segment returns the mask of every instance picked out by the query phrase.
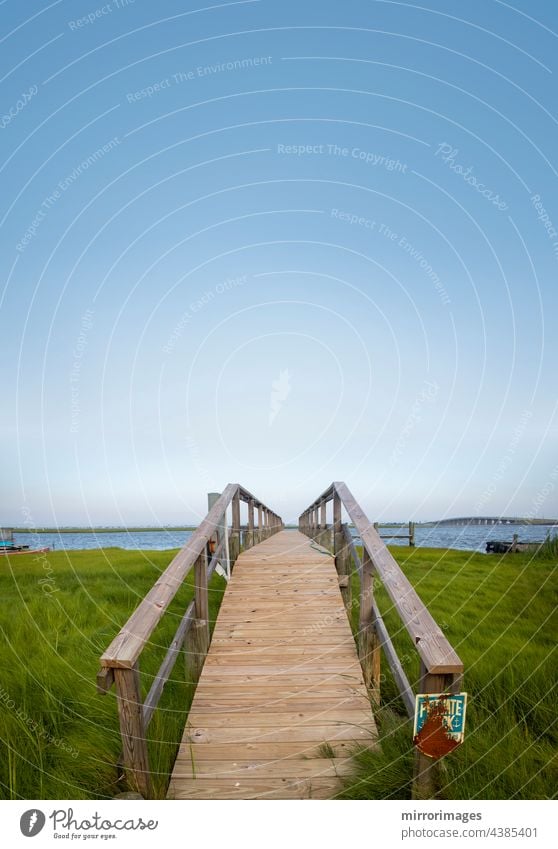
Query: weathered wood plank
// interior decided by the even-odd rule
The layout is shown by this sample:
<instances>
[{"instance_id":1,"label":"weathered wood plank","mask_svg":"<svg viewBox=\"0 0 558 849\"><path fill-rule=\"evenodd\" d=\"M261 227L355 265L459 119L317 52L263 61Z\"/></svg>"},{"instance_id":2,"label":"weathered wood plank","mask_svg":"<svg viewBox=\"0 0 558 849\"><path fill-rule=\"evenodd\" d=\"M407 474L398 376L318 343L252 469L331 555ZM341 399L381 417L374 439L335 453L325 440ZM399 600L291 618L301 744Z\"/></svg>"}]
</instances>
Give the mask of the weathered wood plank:
<instances>
[{"instance_id":1,"label":"weathered wood plank","mask_svg":"<svg viewBox=\"0 0 558 849\"><path fill-rule=\"evenodd\" d=\"M168 795L177 798L308 798L312 781L322 781L321 793L325 799L340 789L340 776L349 769L349 761L342 757L337 764L322 755L324 742L350 752L356 747L375 745L376 730L354 642L338 585L334 562L298 532L280 532L239 556L216 622L213 639L193 701Z\"/></svg>"}]
</instances>

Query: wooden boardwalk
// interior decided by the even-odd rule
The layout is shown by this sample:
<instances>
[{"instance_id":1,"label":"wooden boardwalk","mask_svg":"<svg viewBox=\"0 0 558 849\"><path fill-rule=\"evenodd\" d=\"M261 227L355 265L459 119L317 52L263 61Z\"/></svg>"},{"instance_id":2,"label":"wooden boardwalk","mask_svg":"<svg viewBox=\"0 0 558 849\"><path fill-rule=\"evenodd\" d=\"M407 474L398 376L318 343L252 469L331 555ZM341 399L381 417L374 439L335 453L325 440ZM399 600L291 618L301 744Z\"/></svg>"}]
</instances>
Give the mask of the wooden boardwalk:
<instances>
[{"instance_id":1,"label":"wooden boardwalk","mask_svg":"<svg viewBox=\"0 0 558 849\"><path fill-rule=\"evenodd\" d=\"M217 618L212 641L197 687L169 787L169 799L251 799L330 798L340 791L342 777L351 770L350 756L356 747L374 745L376 729L355 645L340 591L334 559L299 531L282 531L241 554L236 563Z\"/></svg>"}]
</instances>

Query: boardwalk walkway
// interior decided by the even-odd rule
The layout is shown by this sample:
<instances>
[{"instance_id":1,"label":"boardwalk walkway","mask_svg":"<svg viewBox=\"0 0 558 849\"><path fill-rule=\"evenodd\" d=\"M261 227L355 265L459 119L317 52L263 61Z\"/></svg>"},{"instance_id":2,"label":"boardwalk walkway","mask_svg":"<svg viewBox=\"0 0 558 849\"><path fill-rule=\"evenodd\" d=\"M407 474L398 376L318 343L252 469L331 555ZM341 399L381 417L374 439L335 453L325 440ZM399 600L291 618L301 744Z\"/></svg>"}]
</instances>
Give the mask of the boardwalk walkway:
<instances>
[{"instance_id":1,"label":"boardwalk walkway","mask_svg":"<svg viewBox=\"0 0 558 849\"><path fill-rule=\"evenodd\" d=\"M210 648L194 697L167 796L178 799L331 798L340 790L342 776L350 770L350 755L356 745L369 746L374 742L376 731L353 638L342 599L333 558L299 531L282 531L241 554L237 560L219 612Z\"/></svg>"}]
</instances>

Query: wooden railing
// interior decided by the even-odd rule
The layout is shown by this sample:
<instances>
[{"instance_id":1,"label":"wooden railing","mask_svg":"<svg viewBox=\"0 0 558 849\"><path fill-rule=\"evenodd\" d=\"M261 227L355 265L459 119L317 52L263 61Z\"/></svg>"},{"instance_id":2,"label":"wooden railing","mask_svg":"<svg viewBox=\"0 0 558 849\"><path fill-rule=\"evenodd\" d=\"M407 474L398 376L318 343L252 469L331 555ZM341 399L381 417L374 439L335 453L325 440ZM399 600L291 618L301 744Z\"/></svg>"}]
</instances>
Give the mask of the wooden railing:
<instances>
[{"instance_id":1,"label":"wooden railing","mask_svg":"<svg viewBox=\"0 0 558 849\"><path fill-rule=\"evenodd\" d=\"M344 482L335 482L301 514L298 528L308 536L332 550L335 556L340 586L348 612L353 606L351 598L350 559L360 578L358 641L358 651L366 684L373 700L380 703L381 654L383 650L409 717L414 717L415 696L374 597L374 578L382 583L419 656L420 668L417 693L452 693L461 690L464 665L385 545L374 526L368 519ZM413 790L415 797L424 798L434 795L437 782L437 762L420 754L417 749ZM343 505L362 542L363 556L359 557L349 526L341 522ZM333 501L333 522L327 523L327 503Z\"/></svg>"},{"instance_id":2,"label":"wooden railing","mask_svg":"<svg viewBox=\"0 0 558 849\"><path fill-rule=\"evenodd\" d=\"M162 574L100 658L101 668L97 678L98 692L105 694L115 685L122 742L122 762L126 772L129 786L148 799L152 794L146 731L180 651L184 648L192 681L198 679L210 642L208 599L208 582L219 562L234 564L242 548L249 548L281 530L284 526L280 517L238 484L229 484L191 537ZM192 568L194 572L194 598L185 611L144 703L141 696L139 658L166 610ZM248 520L246 526L240 526L241 500L248 505ZM232 517L230 532L227 526L227 510L230 504Z\"/></svg>"},{"instance_id":3,"label":"wooden railing","mask_svg":"<svg viewBox=\"0 0 558 849\"><path fill-rule=\"evenodd\" d=\"M412 521L408 521L408 533L381 534L381 530L386 528L393 527L399 529L403 526L397 525L396 526L390 525L384 525L374 521L374 528L379 534L381 539L393 540L402 539L408 539L410 547L415 547L415 523Z\"/></svg>"}]
</instances>

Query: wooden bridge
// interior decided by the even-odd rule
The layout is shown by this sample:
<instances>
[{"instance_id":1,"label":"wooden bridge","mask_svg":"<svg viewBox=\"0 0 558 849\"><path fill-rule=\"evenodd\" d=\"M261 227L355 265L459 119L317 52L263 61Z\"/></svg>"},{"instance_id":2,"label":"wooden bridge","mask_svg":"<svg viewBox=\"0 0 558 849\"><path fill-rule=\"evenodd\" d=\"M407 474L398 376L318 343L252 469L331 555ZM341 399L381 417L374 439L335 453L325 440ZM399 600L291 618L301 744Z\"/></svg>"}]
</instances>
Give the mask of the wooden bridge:
<instances>
[{"instance_id":1,"label":"wooden bridge","mask_svg":"<svg viewBox=\"0 0 558 849\"><path fill-rule=\"evenodd\" d=\"M380 701L381 651L385 654L409 717L414 713L414 694L374 598L374 580L381 580L420 658L419 693L457 692L461 685L463 665L344 483L333 483L300 517L298 530L285 530L281 519L240 485L230 483L186 545L173 560L101 658L98 687L105 694L115 684L123 748L122 759L130 786L147 798L153 795L145 733L179 653L184 652L190 677L197 685L169 785L168 798L180 799L332 798L341 791L344 777L351 774L354 751L376 745L376 727L372 709ZM187 608L144 702L141 695L139 657L190 569L194 568L194 598ZM207 583L219 564L231 576L210 638ZM414 795L426 798L436 792L436 762L416 753ZM342 516L343 507L360 536L363 552L360 556ZM355 642L347 614L357 608L359 624ZM241 504L246 504L247 522L241 525ZM352 599L352 584L358 585L358 595Z\"/></svg>"}]
</instances>

